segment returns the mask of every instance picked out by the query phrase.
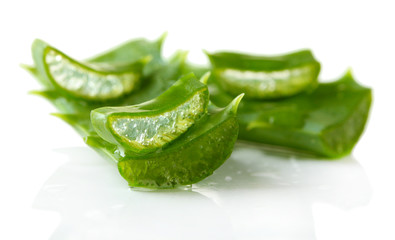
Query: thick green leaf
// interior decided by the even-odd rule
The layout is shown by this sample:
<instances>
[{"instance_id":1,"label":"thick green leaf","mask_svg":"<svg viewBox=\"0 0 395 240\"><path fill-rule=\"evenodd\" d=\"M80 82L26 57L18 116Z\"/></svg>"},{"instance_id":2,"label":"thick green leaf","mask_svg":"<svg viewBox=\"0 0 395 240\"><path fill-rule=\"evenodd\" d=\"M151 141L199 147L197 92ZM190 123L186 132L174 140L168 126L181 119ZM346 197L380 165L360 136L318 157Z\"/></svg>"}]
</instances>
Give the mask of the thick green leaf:
<instances>
[{"instance_id":1,"label":"thick green leaf","mask_svg":"<svg viewBox=\"0 0 395 240\"><path fill-rule=\"evenodd\" d=\"M52 103L61 112L54 115L62 119L75 128L90 146L94 147L97 151L113 160L118 160L112 154L108 154L110 149L116 148L116 146L108 143L98 137L92 126L90 119L90 114L91 110L101 107L112 105L115 106L123 106L140 103L146 101L159 95L174 83L177 78L181 75L181 66L185 60L186 52L178 52L168 61L164 61L161 56L161 47L164 37L161 37L158 41L152 42L143 39L130 41L105 53L91 59L87 60L92 63L109 63L107 64L118 63L133 62L149 55L153 56L152 62L157 63L144 78L141 88L137 93L128 95L124 97L110 101L98 102L87 101L83 99L73 97L60 91L47 82L42 74L33 66L21 65L42 83L45 89L38 91L32 91L31 93L44 97Z\"/></svg>"},{"instance_id":2,"label":"thick green leaf","mask_svg":"<svg viewBox=\"0 0 395 240\"><path fill-rule=\"evenodd\" d=\"M114 144L118 144L128 150L140 153L151 152L163 147L173 141L182 134L207 112L207 107L209 100L207 84L202 83L207 81L208 76L203 78L201 83L192 73L182 77L163 93L157 97L146 102L135 105L111 107L105 107L94 109L91 113L91 119L93 126L98 134L104 139Z\"/></svg>"},{"instance_id":3,"label":"thick green leaf","mask_svg":"<svg viewBox=\"0 0 395 240\"><path fill-rule=\"evenodd\" d=\"M129 183L130 186L139 187L166 188L173 187L178 184L185 185L195 183L205 178L213 173L230 155L237 137L238 131L238 125L236 116L237 108L242 97L242 94L236 98L225 108L212 111L178 139L174 140L171 144L159 152L142 156L127 156L118 162L118 167L121 174Z\"/></svg>"},{"instance_id":4,"label":"thick green leaf","mask_svg":"<svg viewBox=\"0 0 395 240\"><path fill-rule=\"evenodd\" d=\"M75 98L91 101L107 101L119 98L137 90L141 83L143 69L152 56L148 55L135 62L125 62L117 64L104 62L96 63L90 63L78 61L72 58L41 40L37 39L32 43L32 53L35 64L35 71L28 69L32 74L40 76L40 79L47 88L56 90L65 95Z\"/></svg>"},{"instance_id":5,"label":"thick green leaf","mask_svg":"<svg viewBox=\"0 0 395 240\"><path fill-rule=\"evenodd\" d=\"M139 40L130 42L97 57L87 60L91 64L118 64L132 61L144 56L149 52L154 62L144 76L141 89L137 92L109 101L94 102L85 100L60 91L44 81L45 90L31 92L49 100L57 107L60 113L53 114L71 125L84 139L87 144L103 156L118 163L119 170L131 186L137 186L161 188L173 187L178 184L188 184L196 182L209 175L225 161L231 153L238 134L238 125L236 117L237 107L241 98L240 96L226 108L220 109L211 105L208 115L207 110L208 99L207 86L196 80L180 82L184 84L176 84L170 89L168 94L160 95L174 83L176 79L185 74L185 64L186 52L178 52L168 61L163 61L160 56L161 41L153 43L143 40ZM192 96L197 91L203 91L207 99L203 107L204 113L202 117L197 118L193 125L189 126L186 131L156 151L142 154L125 151L123 147L106 141L97 134L91 123L90 114L92 110L107 106L124 106L140 104L141 111L153 110L163 107L171 109L175 105ZM42 72L33 67L24 67L40 80L45 78ZM184 77L186 79L195 75L191 74ZM141 104L148 100L152 100L147 103ZM145 163L151 166L146 168ZM129 54L135 56L129 58ZM203 82L207 82L207 76ZM158 100L153 100L156 96Z\"/></svg>"},{"instance_id":6,"label":"thick green leaf","mask_svg":"<svg viewBox=\"0 0 395 240\"><path fill-rule=\"evenodd\" d=\"M371 89L360 86L353 78L350 71L340 79L331 83L321 83L314 92L301 94L294 97L273 101L261 101L245 100L240 105L238 117L240 128L239 139L286 147L319 155L332 158L337 158L350 153L362 133L368 117L372 96ZM211 92L211 100L218 105L225 105L232 97L212 84L211 88L217 88Z\"/></svg>"}]
</instances>

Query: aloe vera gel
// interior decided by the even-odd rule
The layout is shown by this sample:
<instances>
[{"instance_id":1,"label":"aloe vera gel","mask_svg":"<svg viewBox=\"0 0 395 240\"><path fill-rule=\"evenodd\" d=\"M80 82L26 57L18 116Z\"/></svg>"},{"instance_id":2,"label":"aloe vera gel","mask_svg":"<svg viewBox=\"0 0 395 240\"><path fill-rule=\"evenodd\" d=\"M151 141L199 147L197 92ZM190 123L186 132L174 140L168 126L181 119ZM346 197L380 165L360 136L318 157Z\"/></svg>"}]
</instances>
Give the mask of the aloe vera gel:
<instances>
[{"instance_id":1,"label":"aloe vera gel","mask_svg":"<svg viewBox=\"0 0 395 240\"><path fill-rule=\"evenodd\" d=\"M140 83L142 71L145 64L150 60L149 56L134 63L122 64L109 64L103 63L99 64L85 63L74 60L65 54L40 40L35 40L32 47L33 59L35 60L36 68L40 75L40 79L43 79L47 87L55 89L76 98L80 98L85 100L98 101L104 101L119 98L137 89Z\"/></svg>"},{"instance_id":2,"label":"aloe vera gel","mask_svg":"<svg viewBox=\"0 0 395 240\"><path fill-rule=\"evenodd\" d=\"M213 72L217 80L217 83L222 89L233 95L239 94L242 92L246 94L246 98L253 99L276 99L295 95L303 91L314 88L316 84L318 75L320 69L320 65L314 58L310 51L307 50L285 55L269 57L267 56L255 56L243 54L225 52L221 52L212 54L207 54L213 66Z\"/></svg>"},{"instance_id":3,"label":"aloe vera gel","mask_svg":"<svg viewBox=\"0 0 395 240\"><path fill-rule=\"evenodd\" d=\"M123 107L105 107L96 109L92 111L91 116L93 126L98 134L104 139L114 144L119 144L129 150L136 152L147 152L157 150L177 138L185 132L203 116L207 113L207 107L209 98L207 85L197 80L192 73L183 77L162 94L156 98L141 104ZM205 82L208 76L203 76L201 81Z\"/></svg>"}]
</instances>

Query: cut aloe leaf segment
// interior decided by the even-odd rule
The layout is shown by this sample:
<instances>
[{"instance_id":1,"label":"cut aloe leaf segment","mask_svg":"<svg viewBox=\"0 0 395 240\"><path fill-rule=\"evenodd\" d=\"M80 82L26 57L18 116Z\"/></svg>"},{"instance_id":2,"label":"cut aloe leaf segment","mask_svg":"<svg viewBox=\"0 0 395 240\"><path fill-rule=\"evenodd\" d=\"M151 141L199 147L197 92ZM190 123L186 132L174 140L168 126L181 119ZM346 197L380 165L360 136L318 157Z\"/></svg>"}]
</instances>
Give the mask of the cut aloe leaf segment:
<instances>
[{"instance_id":1,"label":"cut aloe leaf segment","mask_svg":"<svg viewBox=\"0 0 395 240\"><path fill-rule=\"evenodd\" d=\"M217 82L224 90L233 95L245 93L247 98L258 99L273 99L287 97L291 96L306 90L314 88L317 84L317 79L320 69L320 65L314 58L312 54L309 50L304 50L299 52L278 56L255 56L243 54L226 52L221 52L212 54L206 53L210 60L213 66L213 74Z\"/></svg>"},{"instance_id":2,"label":"cut aloe leaf segment","mask_svg":"<svg viewBox=\"0 0 395 240\"><path fill-rule=\"evenodd\" d=\"M350 153L363 131L367 120L372 99L372 90L357 84L350 71L338 80L330 83L320 83L314 92L300 94L296 96L279 100L267 101L244 100L240 106L238 116L240 127L239 139L285 147L330 158L338 158ZM210 96L211 101L219 106L224 105L233 97L217 88Z\"/></svg>"},{"instance_id":3,"label":"cut aloe leaf segment","mask_svg":"<svg viewBox=\"0 0 395 240\"><path fill-rule=\"evenodd\" d=\"M143 153L154 151L164 146L177 138L185 132L200 118L206 114L209 98L207 85L206 84L209 74L204 75L200 81L196 79L194 74L188 74L181 78L167 90L155 99L136 105L121 107L105 107L96 109L91 112L91 120L94 128L99 135L108 142L119 145L130 151Z\"/></svg>"},{"instance_id":4,"label":"cut aloe leaf segment","mask_svg":"<svg viewBox=\"0 0 395 240\"><path fill-rule=\"evenodd\" d=\"M241 94L232 101L226 108L210 111L205 117L200 120L183 135L179 138L175 140L162 151L142 156L127 156L121 159L118 163L118 168L120 173L128 182L130 186L137 187L160 188L171 188L177 185L186 185L195 183L205 178L213 173L230 155L233 149L238 134L237 111L238 105L244 94Z\"/></svg>"},{"instance_id":5,"label":"cut aloe leaf segment","mask_svg":"<svg viewBox=\"0 0 395 240\"><path fill-rule=\"evenodd\" d=\"M43 41L37 39L33 42L32 49L33 57L38 72L42 80L47 87L54 88L74 97L86 100L95 101L104 101L119 98L129 93L138 88L140 81L144 65L150 61L151 56L147 56L134 63L129 63L107 64L103 62L99 63L86 63L78 62L57 49L52 47Z\"/></svg>"},{"instance_id":6,"label":"cut aloe leaf segment","mask_svg":"<svg viewBox=\"0 0 395 240\"><path fill-rule=\"evenodd\" d=\"M185 57L185 52L180 52L168 61L163 61L160 54L163 37L160 41L133 40L103 54L88 60L90 67L92 63L96 66L120 66L122 62L134 60L149 55L153 56L153 60L144 67L144 72L150 65L148 73L143 73L144 81L139 91L121 98L116 101L94 101L76 96L57 86L42 72L43 66L25 67L30 72L44 85L45 90L34 92L50 101L61 111L56 116L61 118L76 129L84 139L87 144L103 156L112 160L118 164L119 170L131 186L162 188L173 187L178 184L188 184L196 182L209 175L225 161L231 153L238 134L238 124L236 118L236 112L241 96L231 103L226 109L220 109L213 106L207 107L208 98L207 85L208 74L202 78L200 83L193 75L183 75L192 82L182 90L180 81L175 84L174 79L185 73L182 67ZM100 107L111 105L119 106L140 104L142 115L156 109L159 113L161 105L167 105L164 113L176 108L194 97L196 93L204 99L204 111L183 133L166 143L156 151L148 148L138 152L130 151L130 145L121 145L111 132L107 133L117 141L110 143L99 136L90 119L91 110ZM175 94L169 94L166 99L161 94L173 84L182 91L173 90ZM125 52L134 53L130 57ZM133 167L136 163L141 164Z\"/></svg>"},{"instance_id":7,"label":"cut aloe leaf segment","mask_svg":"<svg viewBox=\"0 0 395 240\"><path fill-rule=\"evenodd\" d=\"M111 50L89 59L83 63L75 61L58 50L41 41L37 40L33 46L34 67L23 66L44 85L45 90L34 92L52 102L60 112L56 116L64 120L78 131L88 145L104 156L116 162L122 176L128 181L130 186L141 187L164 188L173 187L178 184L189 184L194 183L208 176L228 158L232 151L240 127L240 139L287 147L299 151L304 151L326 157L337 158L349 153L361 135L367 119L372 96L371 89L360 86L349 73L335 83L320 83L316 89L319 64L308 51L276 57L261 57L230 53L222 53L208 54L214 67L198 67L185 63L186 52L178 52L174 58L167 61L163 60L160 54L164 36L158 40L150 41L143 39L131 40ZM187 124L182 123L176 134L151 142L155 144L130 144L129 133L119 131L129 119L153 119L157 116L174 111L173 113L189 112L191 106L182 107L183 103L200 102L192 100L196 93L202 94L204 86L183 89L183 94L169 94L165 101L159 101L161 94L172 85L180 75L191 72L199 76L208 71L212 71L214 81L210 81L210 100L219 106L225 106L239 93L246 91L248 99L241 102L236 119L236 112L241 96L237 97L227 108L219 109L211 104L204 106L205 112L196 115L188 116ZM57 58L56 53L72 65L95 74L120 74L130 72L137 73L142 79L140 89L130 94L125 92L118 96L110 95L99 97L92 97L84 91L79 92L62 87L51 77L45 55L51 50L56 54L49 58ZM134 105L138 107L125 111L114 111L114 119L100 112L91 123L91 110L109 105L116 106L125 106ZM267 91L263 97L254 78L264 82L268 79L273 82L277 92ZM153 122L143 120L137 130L144 134L143 139L150 140L145 135L152 134L153 128L147 128L144 124ZM164 122L154 132L158 138L161 133L159 129L168 131L173 125L163 117ZM238 83L221 81L230 74ZM301 73L305 74L306 87L298 84L303 82ZM306 70L292 72L297 69L310 69L311 74ZM193 92L189 97L183 96L188 91ZM110 123L114 123L120 119L116 128ZM294 80L297 87L289 87ZM238 85L239 81L251 86ZM166 106L161 110L159 103ZM152 60L146 64L147 60L151 56ZM288 79L280 76L293 76ZM307 91L313 87L315 91Z\"/></svg>"}]
</instances>

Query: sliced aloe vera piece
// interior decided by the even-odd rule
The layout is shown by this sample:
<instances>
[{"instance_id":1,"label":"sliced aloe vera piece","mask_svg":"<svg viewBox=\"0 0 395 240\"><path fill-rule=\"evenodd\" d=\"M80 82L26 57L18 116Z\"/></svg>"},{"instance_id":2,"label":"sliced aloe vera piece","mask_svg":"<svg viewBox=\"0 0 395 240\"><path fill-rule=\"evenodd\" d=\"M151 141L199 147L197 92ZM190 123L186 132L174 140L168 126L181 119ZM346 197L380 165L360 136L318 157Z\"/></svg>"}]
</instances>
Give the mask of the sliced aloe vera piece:
<instances>
[{"instance_id":1,"label":"sliced aloe vera piece","mask_svg":"<svg viewBox=\"0 0 395 240\"><path fill-rule=\"evenodd\" d=\"M83 63L75 60L55 48L40 40L35 40L32 46L32 51L37 71L43 83L49 88L55 88L65 94L78 98L91 101L103 101L116 99L128 94L139 87L140 81L144 65L153 57L148 56L134 63L127 62L115 64L101 63Z\"/></svg>"},{"instance_id":2,"label":"sliced aloe vera piece","mask_svg":"<svg viewBox=\"0 0 395 240\"><path fill-rule=\"evenodd\" d=\"M98 134L104 139L111 143L120 145L126 149L135 152L151 152L161 148L178 137L185 132L201 117L206 113L209 98L206 84L202 82L207 82L208 75L205 75L200 82L196 79L194 74L188 74L180 79L166 91L155 99L137 105L122 107L104 107L93 110L91 114L91 119L93 126Z\"/></svg>"},{"instance_id":3,"label":"sliced aloe vera piece","mask_svg":"<svg viewBox=\"0 0 395 240\"><path fill-rule=\"evenodd\" d=\"M292 96L305 90L314 88L317 84L317 77L320 69L320 65L314 58L309 50L305 50L285 55L269 57L267 56L255 56L243 54L225 52L221 52L212 54L207 54L213 66L213 74L217 82L224 90L233 95L245 93L247 98L254 99L271 99L282 98Z\"/></svg>"},{"instance_id":4,"label":"sliced aloe vera piece","mask_svg":"<svg viewBox=\"0 0 395 240\"><path fill-rule=\"evenodd\" d=\"M273 101L262 101L244 100L240 106L238 116L240 127L239 139L280 146L331 158L337 158L350 153L362 133L368 117L372 96L371 89L361 86L355 81L349 71L343 77L336 81L329 83L320 83L315 92L300 94L294 97ZM223 105L231 99L231 95L217 89L211 93L211 101L218 105Z\"/></svg>"},{"instance_id":5,"label":"sliced aloe vera piece","mask_svg":"<svg viewBox=\"0 0 395 240\"><path fill-rule=\"evenodd\" d=\"M238 133L238 126L236 114L238 105L243 95L240 95L231 102L226 108L211 110L205 117L200 120L183 135L179 138L175 140L162 151L142 156L127 156L121 159L118 163L118 168L120 173L128 182L131 187L171 188L177 185L186 185L195 183L205 178L213 173L230 155L233 149Z\"/></svg>"}]
</instances>

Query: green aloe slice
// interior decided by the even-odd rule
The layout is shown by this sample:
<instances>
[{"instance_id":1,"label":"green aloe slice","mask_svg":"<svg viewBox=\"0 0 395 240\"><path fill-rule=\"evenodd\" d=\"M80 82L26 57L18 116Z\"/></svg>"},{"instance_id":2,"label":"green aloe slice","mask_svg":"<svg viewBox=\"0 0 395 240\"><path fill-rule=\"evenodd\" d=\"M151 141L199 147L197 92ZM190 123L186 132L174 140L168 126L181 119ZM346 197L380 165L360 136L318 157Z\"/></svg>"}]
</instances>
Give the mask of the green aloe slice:
<instances>
[{"instance_id":1,"label":"green aloe slice","mask_svg":"<svg viewBox=\"0 0 395 240\"><path fill-rule=\"evenodd\" d=\"M196 182L209 175L225 161L231 153L238 134L238 124L236 120L237 107L241 97L237 98L226 109L219 109L213 106L207 107L206 90L207 74L200 82L191 75L185 75L184 65L186 53L179 51L168 61L163 61L160 52L162 40L154 42L143 40L133 40L105 53L88 60L89 64L119 66L123 63L132 62L145 56L149 55L153 57L152 61L147 64L142 72L143 79L140 90L134 93L111 101L93 101L70 94L50 82L40 66L23 66L45 86L44 90L32 92L43 97L53 103L60 113L53 114L71 125L84 139L87 144L103 156L119 164L119 170L131 186L152 187L152 188L173 187L178 184L188 184ZM185 132L176 137L163 146L160 150L152 152L134 152L107 141L100 137L93 126L90 117L91 110L109 105L118 106L126 106L139 104L159 96L167 89L172 86L180 75L184 75L185 81L191 81L179 94L169 95L167 100L168 110L172 109L171 102L176 106L180 102L186 102L198 93L205 99L204 113L195 119L193 124L187 128ZM153 161L165 171L161 172L153 166ZM146 166L139 172L137 168L145 163L153 167ZM130 173L128 169L137 164ZM149 167L152 171L144 172ZM156 101L159 105L164 102ZM181 83L175 83L180 87ZM151 103L151 107L157 107Z\"/></svg>"},{"instance_id":2,"label":"green aloe slice","mask_svg":"<svg viewBox=\"0 0 395 240\"><path fill-rule=\"evenodd\" d=\"M32 49L32 53L36 68L42 82L49 88L55 88L64 93L73 97L93 101L102 101L116 99L128 94L139 87L142 73L144 65L153 57L147 56L134 63L128 62L110 64L103 62L88 62L84 63L76 61L62 52L42 41L37 39L33 42Z\"/></svg>"},{"instance_id":3,"label":"green aloe slice","mask_svg":"<svg viewBox=\"0 0 395 240\"><path fill-rule=\"evenodd\" d=\"M162 151L142 156L127 156L122 158L118 163L118 168L120 173L128 182L131 187L171 188L177 185L186 185L195 183L205 178L213 173L230 155L233 149L238 134L237 111L238 106L243 94L234 99L227 107L220 109L210 110L208 114L200 120L183 135L179 138L175 140Z\"/></svg>"},{"instance_id":4,"label":"green aloe slice","mask_svg":"<svg viewBox=\"0 0 395 240\"><path fill-rule=\"evenodd\" d=\"M203 76L201 82L196 79L194 74L189 74L181 78L162 94L156 98L140 104L123 107L105 107L96 109L92 111L91 116L92 124L99 136L111 143L123 146L126 150L130 150L136 152L151 152L161 148L178 137L185 132L200 118L207 112L207 107L209 99L208 90L206 83L209 75Z\"/></svg>"},{"instance_id":5,"label":"green aloe slice","mask_svg":"<svg viewBox=\"0 0 395 240\"><path fill-rule=\"evenodd\" d=\"M372 96L371 89L359 85L354 79L351 72L347 72L343 77L336 81L329 83L320 83L315 91L298 95L293 97L274 101L263 101L245 100L240 105L238 116L240 127L239 139L280 146L331 158L337 158L349 154L361 135L368 117ZM230 95L216 88L211 95L211 101L218 105L224 105L231 99Z\"/></svg>"},{"instance_id":6,"label":"green aloe slice","mask_svg":"<svg viewBox=\"0 0 395 240\"><path fill-rule=\"evenodd\" d=\"M213 66L213 74L217 82L224 90L233 95L245 93L247 98L254 99L274 99L292 96L309 89L313 89L317 84L317 77L320 69L320 65L314 58L312 54L309 50L305 50L280 56L255 56L243 54L226 52L222 52L211 54L207 54Z\"/></svg>"}]
</instances>

